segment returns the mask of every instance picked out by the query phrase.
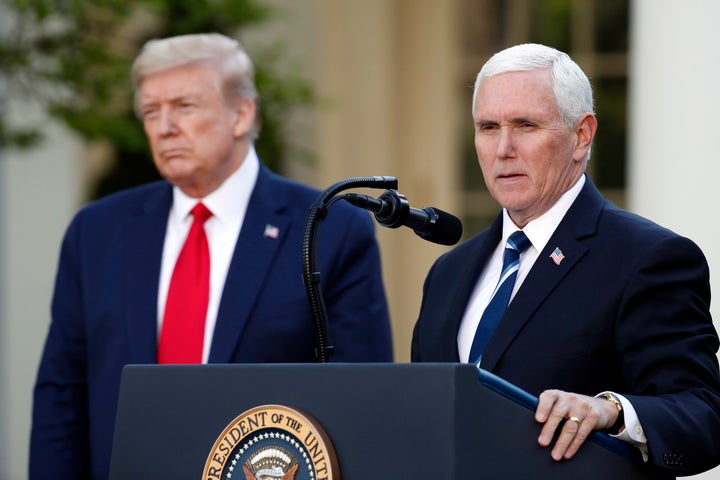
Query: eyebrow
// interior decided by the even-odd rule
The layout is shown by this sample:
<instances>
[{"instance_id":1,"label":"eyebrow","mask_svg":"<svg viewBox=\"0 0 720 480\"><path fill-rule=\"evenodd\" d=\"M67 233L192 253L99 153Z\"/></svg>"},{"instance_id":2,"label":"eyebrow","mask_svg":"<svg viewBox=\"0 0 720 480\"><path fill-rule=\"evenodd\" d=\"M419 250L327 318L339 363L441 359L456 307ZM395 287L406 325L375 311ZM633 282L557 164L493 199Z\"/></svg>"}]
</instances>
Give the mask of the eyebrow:
<instances>
[{"instance_id":1,"label":"eyebrow","mask_svg":"<svg viewBox=\"0 0 720 480\"><path fill-rule=\"evenodd\" d=\"M149 99L141 99L140 104L141 107L147 105L154 105L167 102L172 104L176 104L183 101L188 100L198 101L200 97L198 94L190 93L185 94L181 94L168 98L162 98L161 100Z\"/></svg>"},{"instance_id":2,"label":"eyebrow","mask_svg":"<svg viewBox=\"0 0 720 480\"><path fill-rule=\"evenodd\" d=\"M524 123L529 123L538 124L539 122L530 118L526 116L518 116L510 119L506 124L516 125ZM483 119L479 119L474 122L476 126L499 125L503 123L495 120Z\"/></svg>"}]
</instances>

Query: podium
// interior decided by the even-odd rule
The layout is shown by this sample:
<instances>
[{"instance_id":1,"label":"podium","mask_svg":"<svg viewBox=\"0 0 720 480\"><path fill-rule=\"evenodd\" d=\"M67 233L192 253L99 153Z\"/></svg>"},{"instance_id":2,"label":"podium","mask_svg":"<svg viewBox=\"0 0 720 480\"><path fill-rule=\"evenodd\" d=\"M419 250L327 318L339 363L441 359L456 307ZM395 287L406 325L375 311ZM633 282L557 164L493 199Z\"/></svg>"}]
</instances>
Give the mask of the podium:
<instances>
[{"instance_id":1,"label":"podium","mask_svg":"<svg viewBox=\"0 0 720 480\"><path fill-rule=\"evenodd\" d=\"M505 479L651 479L663 478L643 465L633 448L604 434L595 431L572 460L557 462L551 459L550 450L536 444L540 429L533 416L535 398L494 376L468 364L331 364L191 365L129 365L123 370L110 472L110 480L147 479L201 480L208 455L225 428L240 414L261 405L283 405L306 412L322 426L334 448L342 480ZM242 471L232 478L243 478Z\"/></svg>"}]
</instances>

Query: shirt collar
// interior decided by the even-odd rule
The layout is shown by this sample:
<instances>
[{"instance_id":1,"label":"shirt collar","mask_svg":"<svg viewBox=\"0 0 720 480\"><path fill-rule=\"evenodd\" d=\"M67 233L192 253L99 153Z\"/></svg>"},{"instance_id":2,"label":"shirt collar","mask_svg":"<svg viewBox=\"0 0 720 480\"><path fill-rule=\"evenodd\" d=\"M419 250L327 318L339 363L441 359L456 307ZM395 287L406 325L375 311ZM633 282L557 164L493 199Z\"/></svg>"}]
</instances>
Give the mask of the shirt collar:
<instances>
[{"instance_id":1,"label":"shirt collar","mask_svg":"<svg viewBox=\"0 0 720 480\"><path fill-rule=\"evenodd\" d=\"M532 220L522 229L525 233L535 249L539 252L543 250L552 235L579 194L585 183L585 175L583 174L573 186L559 198L557 202L546 212L539 217ZM506 209L503 209L503 233L501 246L505 244L509 236L518 229L511 219Z\"/></svg>"},{"instance_id":2,"label":"shirt collar","mask_svg":"<svg viewBox=\"0 0 720 480\"><path fill-rule=\"evenodd\" d=\"M215 220L230 223L241 222L243 218L259 172L259 160L253 145L250 145L247 155L238 169L232 174L215 190L205 197L200 199L188 196L177 187L173 187L173 207L171 213L172 221L182 224L188 217L193 207L200 201L211 211Z\"/></svg>"}]
</instances>

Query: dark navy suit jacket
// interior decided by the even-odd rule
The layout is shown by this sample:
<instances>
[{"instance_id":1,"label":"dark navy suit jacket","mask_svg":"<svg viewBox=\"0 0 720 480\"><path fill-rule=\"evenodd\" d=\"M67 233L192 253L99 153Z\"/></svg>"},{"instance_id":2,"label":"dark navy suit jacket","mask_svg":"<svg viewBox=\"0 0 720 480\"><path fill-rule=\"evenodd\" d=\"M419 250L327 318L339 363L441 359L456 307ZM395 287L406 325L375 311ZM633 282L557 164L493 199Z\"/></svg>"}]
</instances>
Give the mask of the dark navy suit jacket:
<instances>
[{"instance_id":1,"label":"dark navy suit jacket","mask_svg":"<svg viewBox=\"0 0 720 480\"><path fill-rule=\"evenodd\" d=\"M63 242L52 305L52 320L35 388L30 466L30 479L104 479L108 475L120 377L123 365L156 363L157 301L161 256L173 187L163 180L113 195L88 205L73 219ZM307 211L319 192L273 174L262 166L234 252L223 293L209 359L210 363L281 362L313 362L315 339L311 311L302 280L302 239ZM392 361L390 327L372 219L368 213L338 201L319 225L316 257L327 311L329 343L336 348L329 361L346 362ZM268 223L280 230L276 239L263 234Z\"/></svg>"},{"instance_id":2,"label":"dark navy suit jacket","mask_svg":"<svg viewBox=\"0 0 720 480\"><path fill-rule=\"evenodd\" d=\"M588 177L582 190L525 279L485 349L481 366L535 395L552 388L589 395L609 390L626 396L634 406L647 438L651 464L675 475L690 474L720 464L720 381L717 358L718 338L709 313L710 294L708 265L701 251L693 242L638 216L617 208L604 199ZM459 326L477 279L502 235L502 219L500 215L491 226L438 259L426 278L420 314L413 333L412 361L437 362L459 362L457 339ZM566 257L557 265L549 256L558 247Z\"/></svg>"}]
</instances>

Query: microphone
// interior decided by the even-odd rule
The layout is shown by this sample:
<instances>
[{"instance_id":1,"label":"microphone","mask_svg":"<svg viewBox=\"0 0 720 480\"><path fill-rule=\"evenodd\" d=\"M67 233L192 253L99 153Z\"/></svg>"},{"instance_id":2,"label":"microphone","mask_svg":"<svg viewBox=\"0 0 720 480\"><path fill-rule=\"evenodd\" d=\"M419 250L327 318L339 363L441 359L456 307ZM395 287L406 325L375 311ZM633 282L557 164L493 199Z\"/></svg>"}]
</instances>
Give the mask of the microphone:
<instances>
[{"instance_id":1,"label":"microphone","mask_svg":"<svg viewBox=\"0 0 720 480\"><path fill-rule=\"evenodd\" d=\"M410 207L408 200L404 195L396 190L388 189L378 199L365 195L352 193L343 195L344 199L354 205L373 212L376 220L384 227L397 228L402 225L410 228L420 237L431 242L443 245L454 245L459 241L462 235L462 223L458 218L444 211L431 207L420 209Z\"/></svg>"}]
</instances>

